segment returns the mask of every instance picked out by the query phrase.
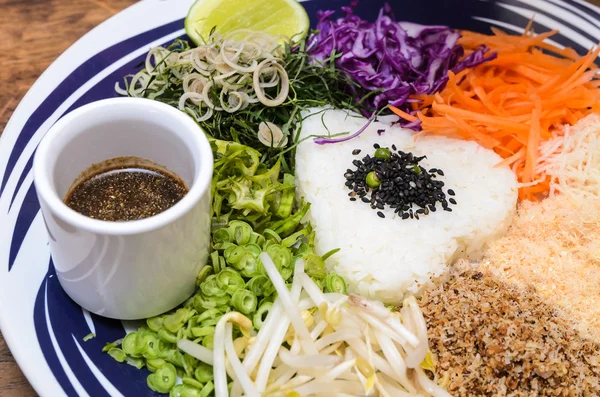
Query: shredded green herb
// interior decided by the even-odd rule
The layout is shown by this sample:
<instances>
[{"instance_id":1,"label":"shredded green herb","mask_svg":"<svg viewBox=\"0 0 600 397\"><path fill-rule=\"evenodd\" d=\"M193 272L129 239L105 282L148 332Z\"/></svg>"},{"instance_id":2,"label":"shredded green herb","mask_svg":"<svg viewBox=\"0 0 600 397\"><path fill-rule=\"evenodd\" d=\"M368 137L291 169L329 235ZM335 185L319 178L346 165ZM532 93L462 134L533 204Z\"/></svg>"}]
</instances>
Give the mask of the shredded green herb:
<instances>
[{"instance_id":1,"label":"shredded green herb","mask_svg":"<svg viewBox=\"0 0 600 397\"><path fill-rule=\"evenodd\" d=\"M298 134L302 120L301 111L312 107L327 106L358 111L361 106L364 91L345 73L335 67L335 54L322 62L311 57L306 51L306 40L293 48L284 46L282 60L289 79L289 94L286 101L279 106L269 107L259 102L251 103L244 109L231 113L224 111L215 111L208 120L198 122L205 132L213 138L240 143L258 150L264 163L270 165L283 153L280 163L286 172L293 174L295 147L298 143ZM161 65L160 63L153 68L160 73L152 76L145 82L147 88L132 94L131 85L139 85L141 80L131 82L135 76L125 77L125 91L128 95L153 99L177 107L184 92L183 81L186 72L181 65ZM267 147L257 139L260 122L269 122L281 127L284 137L290 137L287 146L274 148ZM189 42L182 40L177 40L165 50L178 54L187 51L191 48ZM218 99L219 92L209 90L209 95ZM160 80L161 84L150 84L155 80Z\"/></svg>"}]
</instances>

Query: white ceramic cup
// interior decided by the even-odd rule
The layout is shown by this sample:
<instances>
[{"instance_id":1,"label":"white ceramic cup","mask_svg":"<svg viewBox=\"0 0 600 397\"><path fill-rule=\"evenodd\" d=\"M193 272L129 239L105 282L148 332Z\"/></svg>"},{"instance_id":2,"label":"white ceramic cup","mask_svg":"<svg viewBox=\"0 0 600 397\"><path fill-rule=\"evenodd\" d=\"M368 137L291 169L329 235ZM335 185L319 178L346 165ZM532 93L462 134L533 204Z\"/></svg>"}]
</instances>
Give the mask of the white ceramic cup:
<instances>
[{"instance_id":1,"label":"white ceramic cup","mask_svg":"<svg viewBox=\"0 0 600 397\"><path fill-rule=\"evenodd\" d=\"M33 166L35 186L49 236L51 254L59 281L68 295L85 309L102 316L120 319L138 319L154 316L176 307L193 293L197 275L208 259L210 239L211 181L213 169L213 158L210 145L204 133L189 116L165 104L145 99L115 98L88 104L69 113L52 126L38 147ZM114 157L134 156L153 161L179 175L189 188L189 192L176 204L160 214L136 221L110 222L89 218L69 208L63 201L74 180L91 165Z\"/></svg>"}]
</instances>

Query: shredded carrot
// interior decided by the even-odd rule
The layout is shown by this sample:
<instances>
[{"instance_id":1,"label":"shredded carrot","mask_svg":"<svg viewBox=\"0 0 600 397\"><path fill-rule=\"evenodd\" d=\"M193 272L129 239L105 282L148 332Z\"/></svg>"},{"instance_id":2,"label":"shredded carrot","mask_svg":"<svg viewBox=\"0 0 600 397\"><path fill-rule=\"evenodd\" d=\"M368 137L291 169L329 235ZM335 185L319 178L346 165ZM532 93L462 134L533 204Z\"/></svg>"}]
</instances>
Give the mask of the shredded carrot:
<instances>
[{"instance_id":1,"label":"shredded carrot","mask_svg":"<svg viewBox=\"0 0 600 397\"><path fill-rule=\"evenodd\" d=\"M519 198L527 200L538 200L548 194L551 182L545 176L536 174L540 144L562 133L562 125L575 123L581 118L600 109L600 70L594 63L600 54L600 46L581 57L571 48L562 49L544 41L558 32L552 31L537 35L533 34L530 23L522 36L514 36L497 29L490 35L464 31L459 42L465 49L466 57L484 45L497 54L497 58L471 69L463 70L457 74L449 73L447 86L438 94L414 96L418 101L412 103L413 115L391 106L391 110L403 119L414 122L417 117L421 121L422 134L436 134L474 140L486 147L495 150L504 160L497 166L511 166L522 186L519 191Z\"/></svg>"}]
</instances>

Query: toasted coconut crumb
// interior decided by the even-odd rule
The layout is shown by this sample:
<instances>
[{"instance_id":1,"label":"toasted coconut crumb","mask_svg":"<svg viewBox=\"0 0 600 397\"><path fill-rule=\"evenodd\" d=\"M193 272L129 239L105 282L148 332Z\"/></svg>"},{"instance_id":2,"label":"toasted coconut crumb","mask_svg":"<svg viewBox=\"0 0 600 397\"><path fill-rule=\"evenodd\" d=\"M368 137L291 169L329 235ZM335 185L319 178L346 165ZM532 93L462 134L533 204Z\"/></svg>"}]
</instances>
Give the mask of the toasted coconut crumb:
<instances>
[{"instance_id":1,"label":"toasted coconut crumb","mask_svg":"<svg viewBox=\"0 0 600 397\"><path fill-rule=\"evenodd\" d=\"M512 225L504 237L492 243L481 265L503 280L522 286L532 286L547 304L557 308L565 318L572 319L578 331L584 336L589 337L600 343L600 198L588 199L558 195L547 199L539 203L522 203Z\"/></svg>"},{"instance_id":2,"label":"toasted coconut crumb","mask_svg":"<svg viewBox=\"0 0 600 397\"><path fill-rule=\"evenodd\" d=\"M498 280L487 270L473 267L465 262L460 262L452 269L450 277L446 282L438 280L424 292L421 304L428 326L431 351L437 356L438 364L436 370L438 377L449 377L448 391L455 396L600 396L600 344L581 337L574 328L553 309L543 302L540 296L531 288L523 288Z\"/></svg>"}]
</instances>

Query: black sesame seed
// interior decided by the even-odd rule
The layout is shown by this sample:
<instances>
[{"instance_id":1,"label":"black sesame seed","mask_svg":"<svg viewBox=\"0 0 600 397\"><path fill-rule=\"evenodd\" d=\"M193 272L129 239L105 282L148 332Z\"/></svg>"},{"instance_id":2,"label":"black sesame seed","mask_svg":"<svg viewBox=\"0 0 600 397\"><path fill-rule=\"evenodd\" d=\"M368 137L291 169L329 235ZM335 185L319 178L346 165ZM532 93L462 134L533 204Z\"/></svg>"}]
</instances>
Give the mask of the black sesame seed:
<instances>
[{"instance_id":1,"label":"black sesame seed","mask_svg":"<svg viewBox=\"0 0 600 397\"><path fill-rule=\"evenodd\" d=\"M443 176L444 176L444 172L442 170L438 169L437 172L438 175Z\"/></svg>"},{"instance_id":2,"label":"black sesame seed","mask_svg":"<svg viewBox=\"0 0 600 397\"><path fill-rule=\"evenodd\" d=\"M378 211L377 214L380 218L385 218L385 215L380 211Z\"/></svg>"},{"instance_id":3,"label":"black sesame seed","mask_svg":"<svg viewBox=\"0 0 600 397\"><path fill-rule=\"evenodd\" d=\"M451 196L454 196L455 194L454 190L452 189L448 189L447 193Z\"/></svg>"},{"instance_id":4,"label":"black sesame seed","mask_svg":"<svg viewBox=\"0 0 600 397\"><path fill-rule=\"evenodd\" d=\"M450 198L449 201L451 204L455 204L456 205L457 203L455 199L454 198Z\"/></svg>"},{"instance_id":5,"label":"black sesame seed","mask_svg":"<svg viewBox=\"0 0 600 397\"><path fill-rule=\"evenodd\" d=\"M443 175L443 171L433 168L428 171L418 163L427 156L415 156L411 153L404 153L392 145L393 152L388 152L389 156L384 159L366 155L360 160L352 160L355 170L348 169L344 174L346 180L345 184L351 191L348 195L352 201L360 201L370 205L373 210L380 212L387 206L393 209L403 219L411 218L416 219L435 211L438 204L444 209L448 208L446 194L442 189L444 182L434 179L439 175ZM368 186L366 182L368 174L376 175L378 179L377 186ZM379 144L373 144L374 149L383 150ZM361 149L354 149L353 154L359 154ZM448 196L453 195L449 189Z\"/></svg>"}]
</instances>

